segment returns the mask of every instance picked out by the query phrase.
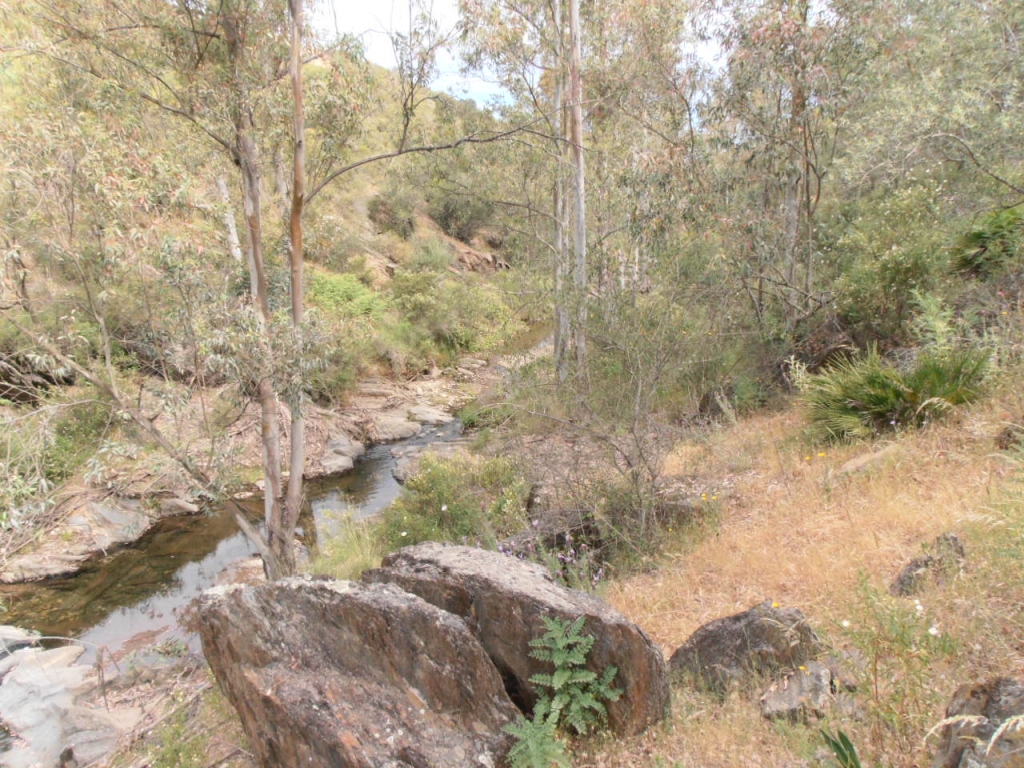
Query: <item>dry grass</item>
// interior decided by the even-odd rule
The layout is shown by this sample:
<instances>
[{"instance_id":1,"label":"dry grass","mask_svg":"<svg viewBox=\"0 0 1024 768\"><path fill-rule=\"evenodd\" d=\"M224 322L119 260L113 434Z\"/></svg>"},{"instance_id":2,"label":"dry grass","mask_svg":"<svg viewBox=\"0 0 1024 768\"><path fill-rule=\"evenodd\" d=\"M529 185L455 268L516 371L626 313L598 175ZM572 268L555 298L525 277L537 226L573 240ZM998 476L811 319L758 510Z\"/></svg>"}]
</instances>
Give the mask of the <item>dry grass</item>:
<instances>
[{"instance_id":1,"label":"dry grass","mask_svg":"<svg viewBox=\"0 0 1024 768\"><path fill-rule=\"evenodd\" d=\"M681 445L666 461L666 471L718 498L718 525L695 540L691 533L678 536L657 570L610 584L604 597L644 628L668 655L705 622L746 609L766 598L802 609L818 632L836 648L857 649L868 659L857 695L861 717L832 716L827 726L844 730L858 747L864 765L916 766L931 762L922 741L929 727L943 717L944 707L958 685L999 674L1019 675L1024 662L1021 514L1015 499L1016 460L995 448L994 439L1010 415L1022 413L1017 388L1007 385L1000 394L923 432L901 435L886 444L821 447L807 443L798 411L757 415L695 444ZM759 717L756 690L719 701L675 687L673 715L668 727L634 740L607 745L582 756L577 766L776 766L829 764L815 727L771 725ZM903 565L921 552L923 546L945 531L957 532L966 542L968 563L964 573L922 592L917 609L913 599L889 597L887 587ZM873 456L860 470L844 472L844 465L861 456Z\"/></svg>"}]
</instances>

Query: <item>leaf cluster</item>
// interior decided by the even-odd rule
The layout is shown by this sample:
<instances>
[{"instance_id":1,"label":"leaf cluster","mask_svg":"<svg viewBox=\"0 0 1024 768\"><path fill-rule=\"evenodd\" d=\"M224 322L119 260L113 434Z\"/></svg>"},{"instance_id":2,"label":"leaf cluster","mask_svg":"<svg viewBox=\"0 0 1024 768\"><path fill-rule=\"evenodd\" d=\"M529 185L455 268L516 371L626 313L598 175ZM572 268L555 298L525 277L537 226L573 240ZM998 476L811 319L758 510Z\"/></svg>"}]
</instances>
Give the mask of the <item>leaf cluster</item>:
<instances>
[{"instance_id":1,"label":"leaf cluster","mask_svg":"<svg viewBox=\"0 0 1024 768\"><path fill-rule=\"evenodd\" d=\"M581 616L570 623L555 617L543 616L546 633L530 642L532 657L552 664L553 672L535 674L530 679L533 684L546 689L536 702L532 719L521 718L505 730L518 740L509 753L509 762L516 768L545 768L569 765L564 742L556 735L559 730L579 735L585 735L607 724L607 710L604 702L618 700L623 690L611 686L618 669L609 665L601 675L587 668L588 657L595 641L594 636L582 634L586 617Z\"/></svg>"}]
</instances>

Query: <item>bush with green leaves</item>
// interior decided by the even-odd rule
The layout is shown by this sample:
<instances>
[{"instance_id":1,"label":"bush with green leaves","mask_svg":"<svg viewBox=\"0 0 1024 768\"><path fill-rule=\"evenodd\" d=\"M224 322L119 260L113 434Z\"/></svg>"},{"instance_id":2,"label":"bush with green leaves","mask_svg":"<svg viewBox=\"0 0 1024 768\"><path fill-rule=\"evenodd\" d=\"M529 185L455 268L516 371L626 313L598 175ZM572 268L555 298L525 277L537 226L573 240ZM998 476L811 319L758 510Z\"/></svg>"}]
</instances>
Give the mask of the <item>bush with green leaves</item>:
<instances>
[{"instance_id":1,"label":"bush with green leaves","mask_svg":"<svg viewBox=\"0 0 1024 768\"><path fill-rule=\"evenodd\" d=\"M379 317L387 307L386 302L382 296L359 280L358 276L348 273L331 273L318 271L313 273L309 282L308 296L310 303L327 313L339 314L348 317Z\"/></svg>"},{"instance_id":2,"label":"bush with green leaves","mask_svg":"<svg viewBox=\"0 0 1024 768\"><path fill-rule=\"evenodd\" d=\"M954 266L958 272L982 279L986 279L1004 270L1012 263L1019 262L1024 253L1024 218L1019 207L995 211L982 218L977 224L958 239L953 248Z\"/></svg>"},{"instance_id":3,"label":"bush with green leaves","mask_svg":"<svg viewBox=\"0 0 1024 768\"><path fill-rule=\"evenodd\" d=\"M433 193L428 201L428 214L446 234L466 243L470 242L480 229L490 221L493 213L492 207L488 202L470 194L462 194L447 190L441 190Z\"/></svg>"},{"instance_id":4,"label":"bush with green leaves","mask_svg":"<svg viewBox=\"0 0 1024 768\"><path fill-rule=\"evenodd\" d=\"M382 513L378 530L385 548L392 549L425 541L441 541L493 545L498 539L522 529L526 524L526 508L529 486L512 460L501 457L486 459L464 455L440 458L427 453L421 460L419 470L406 484L400 497Z\"/></svg>"},{"instance_id":5,"label":"bush with green leaves","mask_svg":"<svg viewBox=\"0 0 1024 768\"><path fill-rule=\"evenodd\" d=\"M982 349L972 348L921 352L909 370L902 371L884 360L876 348L870 348L866 354L836 363L820 373L808 377L803 397L812 427L817 436L833 440L868 438L887 431L921 426L960 405L973 401L980 395L988 368L989 353Z\"/></svg>"},{"instance_id":6,"label":"bush with green leaves","mask_svg":"<svg viewBox=\"0 0 1024 768\"><path fill-rule=\"evenodd\" d=\"M554 617L542 616L546 631L542 636L530 641L532 657L551 664L553 668L550 673L539 673L531 676L531 682L543 690L537 699L531 720L521 716L517 722L506 727L506 731L517 739L509 754L509 761L513 768L548 768L552 765L569 766L564 744L558 735L560 731L582 736L608 725L606 703L618 700L623 691L612 686L618 668L609 665L600 675L587 667L588 657L595 641L594 637L583 633L585 617L581 616L570 623Z\"/></svg>"},{"instance_id":7,"label":"bush with green leaves","mask_svg":"<svg viewBox=\"0 0 1024 768\"><path fill-rule=\"evenodd\" d=\"M838 322L859 342L906 343L907 323L914 310L913 292L934 292L948 276L948 243L943 233L949 218L941 199L932 188L922 185L910 185L905 188L866 198L845 208L821 228L824 271L834 274L835 311Z\"/></svg>"},{"instance_id":8,"label":"bush with green leaves","mask_svg":"<svg viewBox=\"0 0 1024 768\"><path fill-rule=\"evenodd\" d=\"M369 220L381 231L394 233L404 240L408 240L414 232L416 207L411 195L397 191L377 195L369 201L367 208Z\"/></svg>"}]
</instances>

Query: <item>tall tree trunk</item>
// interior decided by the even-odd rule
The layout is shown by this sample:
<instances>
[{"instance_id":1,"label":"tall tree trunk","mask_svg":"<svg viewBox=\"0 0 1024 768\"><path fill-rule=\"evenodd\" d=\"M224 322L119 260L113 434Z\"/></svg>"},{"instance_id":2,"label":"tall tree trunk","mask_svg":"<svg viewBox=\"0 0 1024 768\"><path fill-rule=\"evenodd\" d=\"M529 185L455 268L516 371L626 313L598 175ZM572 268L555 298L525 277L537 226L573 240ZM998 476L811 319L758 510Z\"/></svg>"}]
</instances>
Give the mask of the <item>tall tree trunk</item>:
<instances>
[{"instance_id":1,"label":"tall tree trunk","mask_svg":"<svg viewBox=\"0 0 1024 768\"><path fill-rule=\"evenodd\" d=\"M302 217L305 199L305 136L303 92L301 74L301 50L303 27L302 0L288 0L292 21L291 29L290 74L293 97L293 177L289 223L289 239L291 310L294 344L301 344L301 329L304 319L303 230ZM289 478L281 527L283 534L281 544L283 548L278 554L280 560L291 575L295 566L292 540L301 510L303 492L305 424L302 409L302 391L297 389L289 394L290 432Z\"/></svg>"},{"instance_id":2,"label":"tall tree trunk","mask_svg":"<svg viewBox=\"0 0 1024 768\"><path fill-rule=\"evenodd\" d=\"M583 145L582 106L583 94L581 65L581 43L579 13L579 0L569 0L569 12L571 59L570 64L571 96L571 139L574 175L574 229L573 246L574 254L573 277L576 305L576 315L573 333L578 375L584 375L586 358L587 280L585 190L585 179Z\"/></svg>"},{"instance_id":3,"label":"tall tree trunk","mask_svg":"<svg viewBox=\"0 0 1024 768\"><path fill-rule=\"evenodd\" d=\"M557 132L554 149L561 162L557 163L553 194L554 234L554 362L558 381L566 381L568 369L567 351L570 341L570 322L566 302L566 279L569 264L568 241L566 234L566 179L561 160L565 154L566 123L564 98L565 82L563 65L564 55L561 0L554 0L552 10L556 41L553 69L558 73L555 82L553 110L555 117Z\"/></svg>"}]
</instances>

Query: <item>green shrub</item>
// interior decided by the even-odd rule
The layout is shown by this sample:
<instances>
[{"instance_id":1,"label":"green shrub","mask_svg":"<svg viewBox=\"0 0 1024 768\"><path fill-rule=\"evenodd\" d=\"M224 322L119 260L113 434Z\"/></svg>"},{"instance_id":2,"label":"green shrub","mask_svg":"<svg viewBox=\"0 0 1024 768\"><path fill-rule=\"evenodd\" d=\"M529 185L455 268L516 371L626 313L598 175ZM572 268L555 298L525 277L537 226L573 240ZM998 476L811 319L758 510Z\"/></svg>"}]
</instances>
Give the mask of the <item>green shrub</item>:
<instances>
[{"instance_id":1,"label":"green shrub","mask_svg":"<svg viewBox=\"0 0 1024 768\"><path fill-rule=\"evenodd\" d=\"M369 201L367 209L369 219L381 232L392 232L404 240L408 240L412 235L415 229L415 203L409 195L398 193L382 194L376 196Z\"/></svg>"},{"instance_id":2,"label":"green shrub","mask_svg":"<svg viewBox=\"0 0 1024 768\"><path fill-rule=\"evenodd\" d=\"M355 275L348 273L330 273L318 272L313 274L309 286L308 298L310 302L326 312L338 314L348 317L356 317L360 316L377 317L386 309L386 302L380 295L360 281Z\"/></svg>"},{"instance_id":3,"label":"green shrub","mask_svg":"<svg viewBox=\"0 0 1024 768\"><path fill-rule=\"evenodd\" d=\"M47 479L55 485L67 479L95 453L102 437L110 425L111 409L106 402L96 399L84 399L69 404L59 415L53 423L51 440L45 449L44 463Z\"/></svg>"},{"instance_id":4,"label":"green shrub","mask_svg":"<svg viewBox=\"0 0 1024 768\"><path fill-rule=\"evenodd\" d=\"M1012 262L1024 255L1024 219L1019 208L1011 208L990 213L979 224L959 238L953 248L954 266L959 273L979 278L986 279L1003 270Z\"/></svg>"},{"instance_id":5,"label":"green shrub","mask_svg":"<svg viewBox=\"0 0 1024 768\"><path fill-rule=\"evenodd\" d=\"M487 202L467 194L459 194L446 190L434 193L428 201L428 214L446 234L463 242L469 243L477 232L490 221L493 211L492 206Z\"/></svg>"},{"instance_id":6,"label":"green shrub","mask_svg":"<svg viewBox=\"0 0 1024 768\"><path fill-rule=\"evenodd\" d=\"M466 456L443 459L427 454L421 460L419 472L408 481L401 496L381 514L379 530L381 540L389 550L424 541L440 541L467 542L493 545L497 539L522 529L526 523L526 503L529 487L512 462L505 458L482 459Z\"/></svg>"},{"instance_id":7,"label":"green shrub","mask_svg":"<svg viewBox=\"0 0 1024 768\"><path fill-rule=\"evenodd\" d=\"M883 360L873 347L862 357L841 362L808 379L804 397L812 427L819 436L829 439L845 439L869 437L886 431L920 426L958 405L972 401L978 397L988 366L988 352L977 349L960 349L942 352L922 352L910 370L902 372Z\"/></svg>"}]
</instances>

